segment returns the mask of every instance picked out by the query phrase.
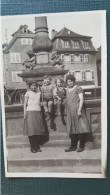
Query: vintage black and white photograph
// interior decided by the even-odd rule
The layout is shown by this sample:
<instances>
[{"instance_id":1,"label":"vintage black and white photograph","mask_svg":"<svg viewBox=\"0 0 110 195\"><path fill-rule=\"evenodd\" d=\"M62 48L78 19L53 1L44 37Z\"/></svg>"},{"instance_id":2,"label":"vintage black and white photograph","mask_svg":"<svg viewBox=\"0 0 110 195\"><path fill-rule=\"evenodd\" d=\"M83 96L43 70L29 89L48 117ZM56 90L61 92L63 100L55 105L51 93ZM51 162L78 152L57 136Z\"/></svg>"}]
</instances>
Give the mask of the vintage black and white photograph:
<instances>
[{"instance_id":1,"label":"vintage black and white photograph","mask_svg":"<svg viewBox=\"0 0 110 195\"><path fill-rule=\"evenodd\" d=\"M52 177L83 178L105 178L107 168L106 164L107 158L107 67L106 34L106 11L91 11L89 12L83 12L46 14L11 16L5 16L1 17L2 21L2 55L2 95L3 137L5 168L6 177Z\"/></svg>"}]
</instances>

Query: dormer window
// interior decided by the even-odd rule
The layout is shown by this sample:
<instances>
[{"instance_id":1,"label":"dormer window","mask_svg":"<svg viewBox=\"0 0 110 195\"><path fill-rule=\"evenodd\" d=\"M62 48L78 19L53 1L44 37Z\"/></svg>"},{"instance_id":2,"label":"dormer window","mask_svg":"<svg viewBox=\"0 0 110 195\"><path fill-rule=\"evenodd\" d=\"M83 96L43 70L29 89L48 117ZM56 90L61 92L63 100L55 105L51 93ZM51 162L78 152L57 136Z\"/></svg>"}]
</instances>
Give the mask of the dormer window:
<instances>
[{"instance_id":1,"label":"dormer window","mask_svg":"<svg viewBox=\"0 0 110 195\"><path fill-rule=\"evenodd\" d=\"M27 33L28 30L26 24L22 29L23 34L24 33Z\"/></svg>"},{"instance_id":2,"label":"dormer window","mask_svg":"<svg viewBox=\"0 0 110 195\"><path fill-rule=\"evenodd\" d=\"M64 48L68 48L69 46L69 41L68 40L64 40L63 43Z\"/></svg>"},{"instance_id":3,"label":"dormer window","mask_svg":"<svg viewBox=\"0 0 110 195\"><path fill-rule=\"evenodd\" d=\"M73 48L79 48L79 41L73 41Z\"/></svg>"},{"instance_id":4,"label":"dormer window","mask_svg":"<svg viewBox=\"0 0 110 195\"><path fill-rule=\"evenodd\" d=\"M87 49L89 48L89 41L84 41L84 48Z\"/></svg>"}]
</instances>

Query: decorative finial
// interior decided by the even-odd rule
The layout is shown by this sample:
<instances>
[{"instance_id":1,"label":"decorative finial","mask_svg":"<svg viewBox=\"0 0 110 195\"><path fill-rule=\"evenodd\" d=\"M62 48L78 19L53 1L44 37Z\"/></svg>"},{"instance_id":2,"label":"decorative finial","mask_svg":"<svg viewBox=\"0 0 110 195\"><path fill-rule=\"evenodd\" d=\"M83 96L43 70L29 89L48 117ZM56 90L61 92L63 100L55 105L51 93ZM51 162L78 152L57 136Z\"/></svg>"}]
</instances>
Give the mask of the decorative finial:
<instances>
[{"instance_id":1,"label":"decorative finial","mask_svg":"<svg viewBox=\"0 0 110 195\"><path fill-rule=\"evenodd\" d=\"M8 38L7 31L7 27L5 30L5 43L8 44Z\"/></svg>"}]
</instances>

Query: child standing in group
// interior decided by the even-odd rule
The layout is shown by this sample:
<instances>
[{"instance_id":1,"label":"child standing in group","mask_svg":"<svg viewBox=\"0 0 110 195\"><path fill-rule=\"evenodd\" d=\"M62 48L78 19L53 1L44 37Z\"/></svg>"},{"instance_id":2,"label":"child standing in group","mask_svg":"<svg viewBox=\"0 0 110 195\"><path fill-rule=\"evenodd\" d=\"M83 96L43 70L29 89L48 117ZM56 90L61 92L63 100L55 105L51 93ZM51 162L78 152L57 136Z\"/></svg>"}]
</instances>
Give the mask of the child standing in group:
<instances>
[{"instance_id":1,"label":"child standing in group","mask_svg":"<svg viewBox=\"0 0 110 195\"><path fill-rule=\"evenodd\" d=\"M51 118L52 111L53 101L53 87L51 83L51 77L49 75L45 75L43 81L43 86L41 87L42 97L42 101L46 117Z\"/></svg>"},{"instance_id":2,"label":"child standing in group","mask_svg":"<svg viewBox=\"0 0 110 195\"><path fill-rule=\"evenodd\" d=\"M56 98L57 100L58 112L58 116L62 116L62 104L64 100L66 97L66 90L64 86L64 79L62 77L58 77L56 80L56 87L55 87L53 92L55 100Z\"/></svg>"},{"instance_id":3,"label":"child standing in group","mask_svg":"<svg viewBox=\"0 0 110 195\"><path fill-rule=\"evenodd\" d=\"M35 82L30 82L29 85L30 91L27 91L25 95L24 108L24 118L25 130L28 135L29 140L30 144L31 150L32 153L41 152L40 147L40 141L41 135L45 135L46 133L43 123L42 115L41 110L40 101L41 97L41 93L38 89L37 83Z\"/></svg>"},{"instance_id":4,"label":"child standing in group","mask_svg":"<svg viewBox=\"0 0 110 195\"><path fill-rule=\"evenodd\" d=\"M82 152L84 149L84 145L85 135L86 137L87 133L90 133L90 128L85 111L84 107L83 106L83 91L81 87L76 84L74 75L67 75L66 80L68 86L66 91L67 101L67 130L71 139L71 146L67 149L64 151L67 152L73 151L77 150L77 152ZM79 145L77 148L78 140L79 141Z\"/></svg>"}]
</instances>

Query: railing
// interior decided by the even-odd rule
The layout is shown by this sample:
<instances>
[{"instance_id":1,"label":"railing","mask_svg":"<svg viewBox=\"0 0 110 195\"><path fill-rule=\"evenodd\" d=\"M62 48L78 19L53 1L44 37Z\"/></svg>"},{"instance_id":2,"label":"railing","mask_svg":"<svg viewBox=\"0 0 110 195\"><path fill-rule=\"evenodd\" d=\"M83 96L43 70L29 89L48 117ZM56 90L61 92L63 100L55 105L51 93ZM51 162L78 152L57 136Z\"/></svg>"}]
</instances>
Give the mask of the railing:
<instances>
[{"instance_id":1,"label":"railing","mask_svg":"<svg viewBox=\"0 0 110 195\"><path fill-rule=\"evenodd\" d=\"M26 90L17 90L16 93L15 92L11 98L11 93L7 92L9 93L5 93L5 105L22 104L24 103L24 96L26 92ZM101 87L92 87L94 88L83 89L84 99L85 100L95 100L99 99L100 101L101 97Z\"/></svg>"}]
</instances>

